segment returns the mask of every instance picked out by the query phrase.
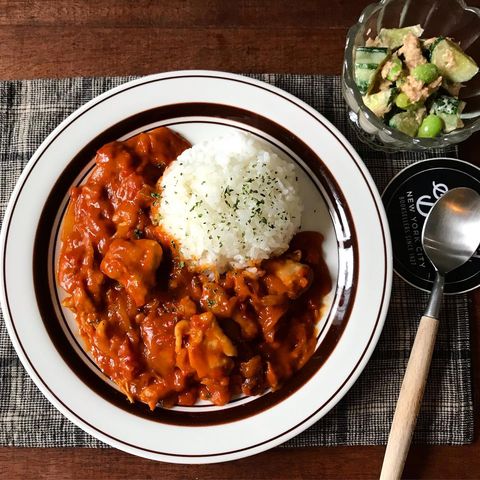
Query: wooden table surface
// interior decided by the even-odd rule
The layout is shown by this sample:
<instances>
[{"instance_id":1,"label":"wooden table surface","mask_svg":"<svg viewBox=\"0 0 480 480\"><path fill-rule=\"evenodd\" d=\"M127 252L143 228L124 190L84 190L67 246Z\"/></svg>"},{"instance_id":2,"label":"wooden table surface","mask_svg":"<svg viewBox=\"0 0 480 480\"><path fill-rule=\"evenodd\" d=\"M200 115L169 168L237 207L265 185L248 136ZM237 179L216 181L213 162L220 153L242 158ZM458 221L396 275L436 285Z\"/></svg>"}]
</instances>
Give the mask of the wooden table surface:
<instances>
[{"instance_id":1,"label":"wooden table surface","mask_svg":"<svg viewBox=\"0 0 480 480\"><path fill-rule=\"evenodd\" d=\"M190 1L106 0L36 1L0 0L0 79L102 75L147 74L169 70L199 68L241 72L274 72L340 74L346 32L370 0L269 0L262 1L195 0ZM384 451L382 446L276 449L248 458L223 464L188 466L159 463L138 458L116 450L0 448L0 477L8 479L82 479L87 478L104 479L188 478L203 479L305 479L309 478L358 479L378 477ZM480 396L480 294L478 290L474 295L474 314L471 327L472 335L475 414L475 442L467 446L413 446L404 473L406 478L466 479L480 478L479 400ZM480 139L479 133L461 147L461 158L474 160ZM475 0L471 5L480 6L480 0Z\"/></svg>"}]
</instances>

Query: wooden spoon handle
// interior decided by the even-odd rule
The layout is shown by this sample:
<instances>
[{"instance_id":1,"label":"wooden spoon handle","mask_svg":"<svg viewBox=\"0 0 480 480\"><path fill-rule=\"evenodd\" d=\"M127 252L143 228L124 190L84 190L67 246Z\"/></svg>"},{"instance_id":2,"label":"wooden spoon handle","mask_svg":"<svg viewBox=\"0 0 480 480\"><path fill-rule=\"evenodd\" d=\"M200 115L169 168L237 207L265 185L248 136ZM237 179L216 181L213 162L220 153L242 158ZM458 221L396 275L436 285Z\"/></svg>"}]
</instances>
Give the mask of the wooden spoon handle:
<instances>
[{"instance_id":1,"label":"wooden spoon handle","mask_svg":"<svg viewBox=\"0 0 480 480\"><path fill-rule=\"evenodd\" d=\"M396 407L380 477L381 480L395 480L401 477L411 441L420 407L429 370L438 328L438 320L424 315L420 322L406 370Z\"/></svg>"}]
</instances>

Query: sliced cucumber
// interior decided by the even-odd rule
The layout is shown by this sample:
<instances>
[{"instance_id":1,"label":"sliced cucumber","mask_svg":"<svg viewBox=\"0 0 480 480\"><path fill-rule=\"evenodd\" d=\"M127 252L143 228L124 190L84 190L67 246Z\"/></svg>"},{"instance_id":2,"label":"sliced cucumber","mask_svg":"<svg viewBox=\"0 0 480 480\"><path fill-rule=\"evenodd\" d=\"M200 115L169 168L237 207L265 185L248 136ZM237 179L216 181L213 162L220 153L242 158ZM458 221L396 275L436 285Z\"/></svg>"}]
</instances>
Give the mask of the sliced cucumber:
<instances>
[{"instance_id":1,"label":"sliced cucumber","mask_svg":"<svg viewBox=\"0 0 480 480\"><path fill-rule=\"evenodd\" d=\"M460 91L463 86L461 83L453 83L448 81L448 80L444 78L443 77L441 86L450 96L458 98Z\"/></svg>"},{"instance_id":2,"label":"sliced cucumber","mask_svg":"<svg viewBox=\"0 0 480 480\"><path fill-rule=\"evenodd\" d=\"M393 100L395 96L395 89L391 88L390 89L384 90L374 94L364 96L363 99L366 106L379 118L383 118L386 113L392 108Z\"/></svg>"},{"instance_id":3,"label":"sliced cucumber","mask_svg":"<svg viewBox=\"0 0 480 480\"><path fill-rule=\"evenodd\" d=\"M479 69L473 58L468 55L455 43L448 39L443 39L434 45L431 55L431 62L437 66L442 76L452 82L467 82L475 75L476 75Z\"/></svg>"},{"instance_id":4,"label":"sliced cucumber","mask_svg":"<svg viewBox=\"0 0 480 480\"><path fill-rule=\"evenodd\" d=\"M463 123L460 117L466 103L454 97L443 95L435 99L430 109L430 113L439 116L444 122L444 132L448 133L456 129L463 127Z\"/></svg>"},{"instance_id":5,"label":"sliced cucumber","mask_svg":"<svg viewBox=\"0 0 480 480\"><path fill-rule=\"evenodd\" d=\"M357 47L355 54L355 81L362 96L370 92L374 85L379 71L390 54L388 48L374 47Z\"/></svg>"},{"instance_id":6,"label":"sliced cucumber","mask_svg":"<svg viewBox=\"0 0 480 480\"><path fill-rule=\"evenodd\" d=\"M425 114L425 109L414 111L407 111L399 113L393 115L389 122L389 126L398 130L412 137L416 136Z\"/></svg>"},{"instance_id":7,"label":"sliced cucumber","mask_svg":"<svg viewBox=\"0 0 480 480\"><path fill-rule=\"evenodd\" d=\"M445 39L445 37L439 36L440 37L436 37L428 47L426 47L426 52L428 60L431 61L431 55L433 51L440 42Z\"/></svg>"},{"instance_id":8,"label":"sliced cucumber","mask_svg":"<svg viewBox=\"0 0 480 480\"><path fill-rule=\"evenodd\" d=\"M356 48L356 55L355 60L356 64L373 64L377 66L382 63L385 59L389 52L388 48L378 47L365 47L361 46Z\"/></svg>"},{"instance_id":9,"label":"sliced cucumber","mask_svg":"<svg viewBox=\"0 0 480 480\"><path fill-rule=\"evenodd\" d=\"M421 36L423 32L423 28L419 25L409 26L410 27L388 29L382 28L379 33L378 37L381 45L388 48L393 49L397 48L403 45L405 36L409 33L413 34L417 37Z\"/></svg>"}]
</instances>

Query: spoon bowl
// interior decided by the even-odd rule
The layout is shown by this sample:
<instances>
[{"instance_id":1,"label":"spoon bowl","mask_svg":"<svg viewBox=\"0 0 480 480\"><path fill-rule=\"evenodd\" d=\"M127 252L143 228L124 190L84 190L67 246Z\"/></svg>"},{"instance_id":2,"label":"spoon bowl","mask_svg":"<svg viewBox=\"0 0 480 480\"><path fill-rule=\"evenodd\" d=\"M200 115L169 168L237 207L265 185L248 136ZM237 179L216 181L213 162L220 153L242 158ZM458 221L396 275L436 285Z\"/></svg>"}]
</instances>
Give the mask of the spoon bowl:
<instances>
[{"instance_id":1,"label":"spoon bowl","mask_svg":"<svg viewBox=\"0 0 480 480\"><path fill-rule=\"evenodd\" d=\"M439 199L430 212L424 225L422 233L422 243L426 254L437 271L443 275L460 266L470 259L477 249L480 243L480 195L472 189L461 187L449 191Z\"/></svg>"}]
</instances>

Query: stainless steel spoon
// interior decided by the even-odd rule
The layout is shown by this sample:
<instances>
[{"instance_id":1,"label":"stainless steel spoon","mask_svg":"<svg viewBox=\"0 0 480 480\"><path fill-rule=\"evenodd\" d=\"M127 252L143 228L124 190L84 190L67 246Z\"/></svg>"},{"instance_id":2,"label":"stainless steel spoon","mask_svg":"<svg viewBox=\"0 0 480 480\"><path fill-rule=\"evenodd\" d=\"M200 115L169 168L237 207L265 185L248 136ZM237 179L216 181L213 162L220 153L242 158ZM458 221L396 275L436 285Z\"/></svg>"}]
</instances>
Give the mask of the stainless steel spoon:
<instances>
[{"instance_id":1,"label":"stainless steel spoon","mask_svg":"<svg viewBox=\"0 0 480 480\"><path fill-rule=\"evenodd\" d=\"M421 319L408 363L397 404L388 441L380 478L382 480L395 480L400 478L408 452L421 403L430 365L438 327L438 318L445 280L445 274L462 265L472 257L480 243L480 195L471 189L462 187L450 190L440 198L431 210L425 222L422 234L422 244L425 252L436 270L436 276L427 308Z\"/></svg>"}]
</instances>

